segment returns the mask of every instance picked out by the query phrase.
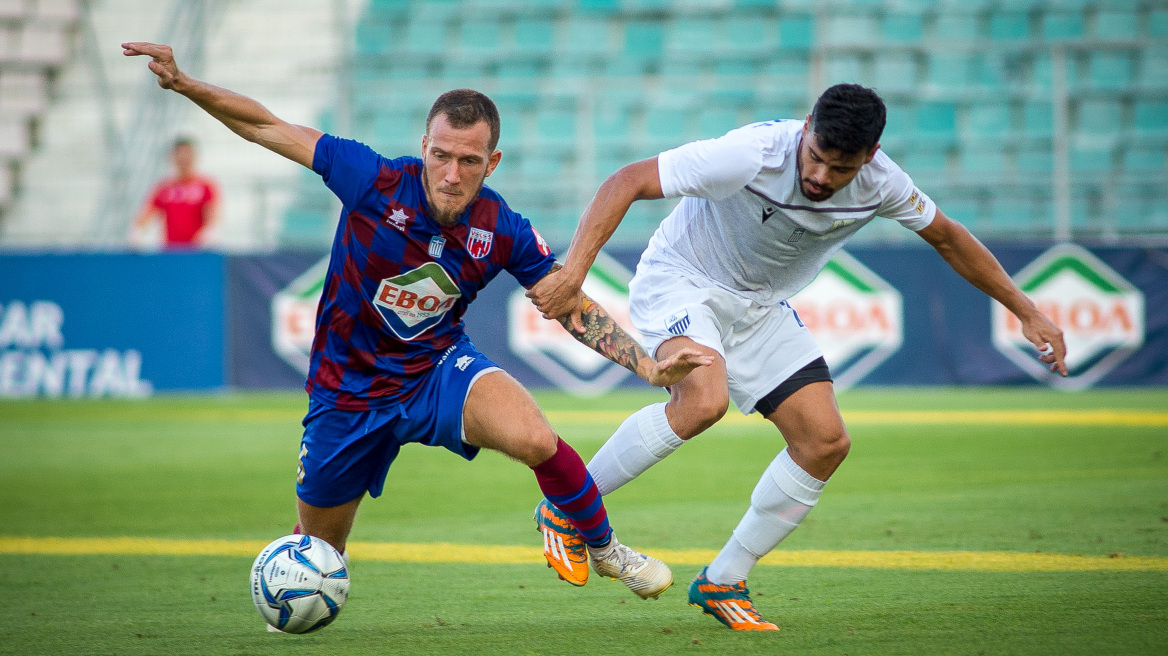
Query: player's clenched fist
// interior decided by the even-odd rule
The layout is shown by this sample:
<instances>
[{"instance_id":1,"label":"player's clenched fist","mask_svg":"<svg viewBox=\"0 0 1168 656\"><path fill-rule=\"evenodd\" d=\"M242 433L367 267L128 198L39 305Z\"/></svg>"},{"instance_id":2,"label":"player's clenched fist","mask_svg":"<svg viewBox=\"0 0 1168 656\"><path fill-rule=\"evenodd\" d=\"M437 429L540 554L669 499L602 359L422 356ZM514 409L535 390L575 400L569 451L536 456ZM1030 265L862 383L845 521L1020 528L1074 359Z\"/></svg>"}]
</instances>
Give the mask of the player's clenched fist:
<instances>
[{"instance_id":1,"label":"player's clenched fist","mask_svg":"<svg viewBox=\"0 0 1168 656\"><path fill-rule=\"evenodd\" d=\"M153 61L148 64L148 68L158 77L158 84L165 89L173 89L181 74L179 69L174 59L172 50L170 46L145 42L130 42L122 44L124 55L129 56L147 55L151 57Z\"/></svg>"}]
</instances>

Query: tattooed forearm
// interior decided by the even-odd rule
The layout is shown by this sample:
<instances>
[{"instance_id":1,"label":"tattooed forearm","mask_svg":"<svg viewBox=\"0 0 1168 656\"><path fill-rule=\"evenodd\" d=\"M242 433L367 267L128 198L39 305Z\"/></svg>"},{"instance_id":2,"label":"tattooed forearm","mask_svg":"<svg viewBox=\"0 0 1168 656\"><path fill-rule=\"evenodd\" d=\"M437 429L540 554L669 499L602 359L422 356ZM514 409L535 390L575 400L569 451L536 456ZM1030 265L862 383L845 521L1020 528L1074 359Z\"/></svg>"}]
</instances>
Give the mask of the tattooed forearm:
<instances>
[{"instance_id":1,"label":"tattooed forearm","mask_svg":"<svg viewBox=\"0 0 1168 656\"><path fill-rule=\"evenodd\" d=\"M619 324L597 303L585 295L581 310L581 318L586 332L581 333L573 327L570 314L557 319L574 338L605 357L639 375L641 363L649 359L648 355L632 337L621 328Z\"/></svg>"}]
</instances>

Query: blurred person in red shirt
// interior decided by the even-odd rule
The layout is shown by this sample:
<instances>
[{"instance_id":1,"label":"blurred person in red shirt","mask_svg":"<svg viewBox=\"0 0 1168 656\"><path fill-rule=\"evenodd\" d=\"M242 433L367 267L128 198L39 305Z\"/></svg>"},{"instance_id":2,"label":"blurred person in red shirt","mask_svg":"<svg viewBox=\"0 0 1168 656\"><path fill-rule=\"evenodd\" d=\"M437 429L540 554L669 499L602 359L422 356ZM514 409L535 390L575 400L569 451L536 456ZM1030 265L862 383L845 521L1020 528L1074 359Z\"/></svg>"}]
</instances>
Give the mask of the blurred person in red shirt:
<instances>
[{"instance_id":1,"label":"blurred person in red shirt","mask_svg":"<svg viewBox=\"0 0 1168 656\"><path fill-rule=\"evenodd\" d=\"M157 218L163 218L165 230L164 246L168 248L190 248L207 246L207 239L218 220L218 208L219 190L214 180L197 172L195 166L197 156L195 142L186 136L175 140L171 150L171 158L175 175L160 181L154 188L134 222L134 228L139 234Z\"/></svg>"}]
</instances>

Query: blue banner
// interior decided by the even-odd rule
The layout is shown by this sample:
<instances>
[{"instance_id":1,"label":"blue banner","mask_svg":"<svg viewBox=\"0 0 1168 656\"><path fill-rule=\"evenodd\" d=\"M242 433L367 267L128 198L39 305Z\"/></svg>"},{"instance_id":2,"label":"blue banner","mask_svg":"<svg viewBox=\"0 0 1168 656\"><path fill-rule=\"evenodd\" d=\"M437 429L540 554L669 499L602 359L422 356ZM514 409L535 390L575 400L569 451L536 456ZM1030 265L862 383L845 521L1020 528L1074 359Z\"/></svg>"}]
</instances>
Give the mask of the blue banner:
<instances>
[{"instance_id":1,"label":"blue banner","mask_svg":"<svg viewBox=\"0 0 1168 656\"><path fill-rule=\"evenodd\" d=\"M224 387L224 257L202 253L169 253L144 255L108 254L0 255L0 397L128 397L145 396L156 390L218 389Z\"/></svg>"}]
</instances>

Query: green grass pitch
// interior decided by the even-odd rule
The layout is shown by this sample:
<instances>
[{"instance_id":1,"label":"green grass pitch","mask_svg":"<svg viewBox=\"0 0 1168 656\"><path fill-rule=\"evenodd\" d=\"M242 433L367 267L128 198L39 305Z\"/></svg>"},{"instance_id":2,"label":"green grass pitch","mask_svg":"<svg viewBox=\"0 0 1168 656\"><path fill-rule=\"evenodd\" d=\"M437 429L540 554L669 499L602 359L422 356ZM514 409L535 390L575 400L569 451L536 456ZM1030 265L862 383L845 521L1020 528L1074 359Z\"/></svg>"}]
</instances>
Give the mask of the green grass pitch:
<instances>
[{"instance_id":1,"label":"green grass pitch","mask_svg":"<svg viewBox=\"0 0 1168 656\"><path fill-rule=\"evenodd\" d=\"M354 654L1168 654L1168 571L1006 572L904 570L856 567L758 567L749 581L762 614L783 628L778 634L735 634L685 604L685 588L700 566L674 565L677 584L657 601L641 601L616 582L594 579L584 588L570 588L541 565L425 564L354 560L351 598L337 622L314 635L270 635L253 609L247 585L250 558L236 556L70 555L0 553L0 654ZM961 422L901 424L852 423L853 450L802 527L779 548L784 550L929 551L951 550L1168 557L1168 425L1060 425ZM269 540L289 532L294 520L294 478L303 394L160 397L142 402L0 402L0 542L11 537L119 537ZM391 469L383 497L365 501L352 538L361 541L535 546L540 541L529 516L540 492L526 467L490 452L470 464L440 449L409 447ZM765 425L725 422L606 500L621 541L646 549L718 549L740 517L758 475L782 445L776 430ZM844 413L875 410L1135 410L1168 414L1168 390L1105 390L1071 394L1023 389L860 389L840 395ZM584 403L553 392L536 395L548 411L633 410L663 394L621 393ZM552 423L588 459L616 425L607 420Z\"/></svg>"}]
</instances>

